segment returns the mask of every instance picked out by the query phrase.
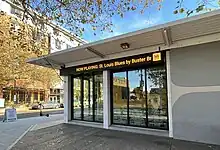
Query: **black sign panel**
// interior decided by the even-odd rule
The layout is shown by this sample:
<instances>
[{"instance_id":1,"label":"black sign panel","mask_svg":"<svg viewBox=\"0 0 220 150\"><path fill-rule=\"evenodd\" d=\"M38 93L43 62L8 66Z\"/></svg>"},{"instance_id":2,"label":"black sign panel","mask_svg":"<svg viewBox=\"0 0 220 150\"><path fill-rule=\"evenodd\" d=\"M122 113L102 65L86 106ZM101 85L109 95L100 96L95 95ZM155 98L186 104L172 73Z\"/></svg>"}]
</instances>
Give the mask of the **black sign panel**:
<instances>
[{"instance_id":1,"label":"black sign panel","mask_svg":"<svg viewBox=\"0 0 220 150\"><path fill-rule=\"evenodd\" d=\"M60 70L60 74L63 76L65 75L76 74L86 72L95 71L99 71L103 70L120 68L136 66L146 64L157 64L163 62L164 58L164 53L160 52L154 52L156 53L151 53L139 55L127 57L116 59L104 61L88 64L66 68Z\"/></svg>"}]
</instances>

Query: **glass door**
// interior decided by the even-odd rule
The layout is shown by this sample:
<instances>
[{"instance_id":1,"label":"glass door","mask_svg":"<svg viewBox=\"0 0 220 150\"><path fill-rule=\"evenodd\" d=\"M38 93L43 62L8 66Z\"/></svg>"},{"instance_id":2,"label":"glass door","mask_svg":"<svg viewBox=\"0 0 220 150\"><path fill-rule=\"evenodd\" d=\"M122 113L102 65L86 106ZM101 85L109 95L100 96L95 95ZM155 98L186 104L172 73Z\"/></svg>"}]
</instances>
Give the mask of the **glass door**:
<instances>
[{"instance_id":1,"label":"glass door","mask_svg":"<svg viewBox=\"0 0 220 150\"><path fill-rule=\"evenodd\" d=\"M93 106L93 96L92 91L93 91L92 87L93 83L92 80L92 76L86 75L88 76L84 76L83 80L84 84L83 92L84 96L83 104L84 108L84 120L89 121L93 121L93 110L92 112Z\"/></svg>"},{"instance_id":2,"label":"glass door","mask_svg":"<svg viewBox=\"0 0 220 150\"><path fill-rule=\"evenodd\" d=\"M102 74L96 74L98 75L90 74L84 74L78 77L74 77L73 80L73 119L80 120L88 121L103 122L103 78Z\"/></svg>"},{"instance_id":3,"label":"glass door","mask_svg":"<svg viewBox=\"0 0 220 150\"><path fill-rule=\"evenodd\" d=\"M81 81L82 81L80 77L75 77L77 78L73 78L73 118L79 120L81 120L81 102L82 98L81 89Z\"/></svg>"},{"instance_id":4,"label":"glass door","mask_svg":"<svg viewBox=\"0 0 220 150\"><path fill-rule=\"evenodd\" d=\"M94 88L93 86L94 91L93 95L94 101L94 117L95 121L99 122L103 122L103 78L102 74L98 74L100 75L94 75L94 86L93 84Z\"/></svg>"}]
</instances>

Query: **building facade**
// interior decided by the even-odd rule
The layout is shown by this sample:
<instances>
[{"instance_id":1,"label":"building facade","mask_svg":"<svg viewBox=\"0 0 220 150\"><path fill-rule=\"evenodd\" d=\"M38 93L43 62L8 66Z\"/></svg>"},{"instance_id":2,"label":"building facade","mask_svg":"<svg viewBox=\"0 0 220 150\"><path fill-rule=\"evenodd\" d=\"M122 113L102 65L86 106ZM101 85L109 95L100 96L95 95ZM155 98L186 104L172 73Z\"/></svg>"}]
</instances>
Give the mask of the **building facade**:
<instances>
[{"instance_id":1,"label":"building facade","mask_svg":"<svg viewBox=\"0 0 220 150\"><path fill-rule=\"evenodd\" d=\"M17 80L12 82L16 82L16 86L14 90L12 90L13 85L8 85L8 86L4 88L4 93L3 97L8 101L14 100L16 99L15 103L19 103L19 97L24 100L25 104L26 102L26 98L28 103L32 103L35 101L44 101L46 100L56 102L63 103L63 82L55 84L48 88L48 90L43 90L43 87L39 86L35 86L34 88L23 88L19 83L23 81L21 81ZM52 53L66 49L67 49L81 45L87 43L84 40L72 34L67 30L63 28L52 23L48 23L50 24L45 24L41 25L48 34L49 36L48 35L49 46L48 53ZM16 18L21 19L23 16L22 8L20 6L19 1L13 0L0 0L0 11L6 13L6 14ZM26 19L25 22L34 26L32 22L28 19ZM49 97L44 93L48 93L48 91L50 92ZM9 96L12 95L15 94L15 96ZM39 35L41 34L37 35L35 36L41 36ZM39 98L42 97L44 98Z\"/></svg>"},{"instance_id":2,"label":"building facade","mask_svg":"<svg viewBox=\"0 0 220 150\"><path fill-rule=\"evenodd\" d=\"M172 138L214 144L220 144L219 125L220 86L219 71L220 62L218 58L220 54L220 28L219 24L220 18L220 10L215 11L165 24L100 41L94 43L90 43L56 55L47 55L48 59L60 62L66 66L54 63L60 71L65 80L64 89L64 98L65 102L64 115L66 123L98 127L109 129L164 136ZM49 67L43 59L31 59L28 63Z\"/></svg>"}]
</instances>

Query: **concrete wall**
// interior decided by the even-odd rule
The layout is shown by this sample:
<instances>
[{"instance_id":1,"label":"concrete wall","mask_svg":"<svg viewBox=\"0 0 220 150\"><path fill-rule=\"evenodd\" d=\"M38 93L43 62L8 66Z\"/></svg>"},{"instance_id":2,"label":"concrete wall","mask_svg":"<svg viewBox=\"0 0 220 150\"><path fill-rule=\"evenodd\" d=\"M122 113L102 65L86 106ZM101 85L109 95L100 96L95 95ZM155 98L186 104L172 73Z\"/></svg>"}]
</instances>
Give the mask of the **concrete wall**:
<instances>
[{"instance_id":1,"label":"concrete wall","mask_svg":"<svg viewBox=\"0 0 220 150\"><path fill-rule=\"evenodd\" d=\"M170 50L170 64L171 86L172 111L173 133L174 138L194 141L217 144L220 144L220 57L220 42L215 42L217 43L212 43L178 49Z\"/></svg>"}]
</instances>

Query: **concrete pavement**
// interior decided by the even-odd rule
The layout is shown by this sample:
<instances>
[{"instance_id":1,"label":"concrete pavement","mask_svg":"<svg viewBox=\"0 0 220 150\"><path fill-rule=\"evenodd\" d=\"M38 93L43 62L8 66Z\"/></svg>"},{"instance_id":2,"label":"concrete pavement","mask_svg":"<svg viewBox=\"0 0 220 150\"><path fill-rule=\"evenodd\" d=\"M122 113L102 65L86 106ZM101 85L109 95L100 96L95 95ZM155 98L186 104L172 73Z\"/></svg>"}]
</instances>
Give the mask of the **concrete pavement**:
<instances>
[{"instance_id":1,"label":"concrete pavement","mask_svg":"<svg viewBox=\"0 0 220 150\"><path fill-rule=\"evenodd\" d=\"M48 117L45 116L41 117L35 117L31 118L19 119L17 121L13 122L0 122L0 150L7 150L11 148L26 132L31 131L35 131L39 129L62 123L63 123L63 114L59 114L57 115L52 115Z\"/></svg>"},{"instance_id":2,"label":"concrete pavement","mask_svg":"<svg viewBox=\"0 0 220 150\"><path fill-rule=\"evenodd\" d=\"M175 140L168 138L160 137L156 136L139 134L124 132L88 127L75 125L61 124L60 125L29 132L11 149L14 150L220 150L220 146L191 142L187 141Z\"/></svg>"}]
</instances>

